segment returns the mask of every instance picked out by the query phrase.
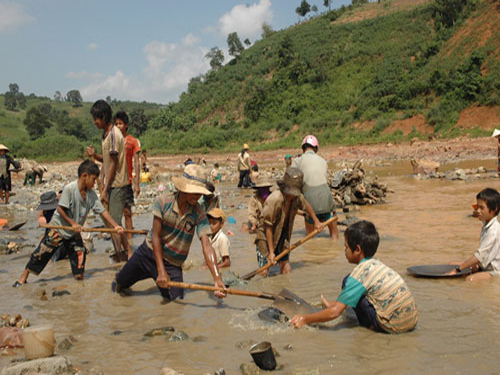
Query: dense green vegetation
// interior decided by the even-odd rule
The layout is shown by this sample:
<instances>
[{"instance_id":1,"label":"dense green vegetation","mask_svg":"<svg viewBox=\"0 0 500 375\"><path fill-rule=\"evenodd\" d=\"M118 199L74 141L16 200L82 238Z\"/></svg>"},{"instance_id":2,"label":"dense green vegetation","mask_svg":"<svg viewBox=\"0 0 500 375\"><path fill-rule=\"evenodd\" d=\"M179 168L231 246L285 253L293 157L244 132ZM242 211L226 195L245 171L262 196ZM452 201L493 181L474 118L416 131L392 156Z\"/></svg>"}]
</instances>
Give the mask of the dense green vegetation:
<instances>
[{"instance_id":1,"label":"dense green vegetation","mask_svg":"<svg viewBox=\"0 0 500 375\"><path fill-rule=\"evenodd\" d=\"M218 150L237 150L243 142L252 143L253 150L296 146L305 133L315 133L322 143L354 144L367 142L396 141L420 135L416 129L405 137L400 130L388 135L384 131L393 121L423 114L438 135L448 137L460 134L461 130L455 127L460 111L473 105L500 105L500 63L498 45L491 41L500 41L498 28L492 24L495 36L479 46L473 36L461 37L456 34L467 20L491 11L491 0L436 0L421 6L403 11L387 12L381 16L357 22L338 22L372 4L357 0L352 6L330 11L298 25L276 32L266 26L261 39L245 50L235 32L228 37L234 58L222 66L220 49L215 46L207 56L211 61L212 71L192 79L178 102L162 106L148 103L112 102L113 110L127 110L132 118L132 130L141 135L142 145L153 153L166 153ZM0 98L0 138L20 155L39 158L66 159L82 155L84 144L99 144L99 137L89 115L90 103L80 103L78 108L69 102L54 101L29 95L24 109L8 111ZM450 49L451 38L459 38L460 42ZM389 9L392 2L385 0L379 5ZM473 130L474 135L486 134L480 130Z\"/></svg>"}]
</instances>

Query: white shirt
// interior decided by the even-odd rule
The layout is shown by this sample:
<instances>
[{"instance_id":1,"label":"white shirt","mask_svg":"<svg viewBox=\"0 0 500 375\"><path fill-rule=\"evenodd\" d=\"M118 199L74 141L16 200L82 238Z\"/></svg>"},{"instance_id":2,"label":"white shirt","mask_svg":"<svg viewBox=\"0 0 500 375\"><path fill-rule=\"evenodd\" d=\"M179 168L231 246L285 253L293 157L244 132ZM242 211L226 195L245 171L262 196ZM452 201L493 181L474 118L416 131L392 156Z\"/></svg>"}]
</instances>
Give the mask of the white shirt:
<instances>
[{"instance_id":1,"label":"white shirt","mask_svg":"<svg viewBox=\"0 0 500 375\"><path fill-rule=\"evenodd\" d=\"M212 246L214 249L216 256L217 260L217 264L221 262L224 256L230 257L229 256L229 252L230 242L228 238L224 233L222 229L215 234L215 235L210 237L210 241Z\"/></svg>"},{"instance_id":2,"label":"white shirt","mask_svg":"<svg viewBox=\"0 0 500 375\"><path fill-rule=\"evenodd\" d=\"M500 271L500 224L498 221L498 216L496 216L487 223L484 224L481 231L479 248L477 250L474 255L480 263L482 270L487 271Z\"/></svg>"}]
</instances>

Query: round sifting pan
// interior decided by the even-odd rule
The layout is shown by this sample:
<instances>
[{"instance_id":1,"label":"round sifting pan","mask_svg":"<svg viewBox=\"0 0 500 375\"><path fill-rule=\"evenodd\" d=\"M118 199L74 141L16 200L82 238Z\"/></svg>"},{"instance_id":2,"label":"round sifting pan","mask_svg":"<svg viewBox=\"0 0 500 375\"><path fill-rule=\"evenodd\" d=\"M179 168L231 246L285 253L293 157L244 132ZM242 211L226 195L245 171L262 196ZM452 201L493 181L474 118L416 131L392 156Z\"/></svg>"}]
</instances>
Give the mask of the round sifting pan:
<instances>
[{"instance_id":1,"label":"round sifting pan","mask_svg":"<svg viewBox=\"0 0 500 375\"><path fill-rule=\"evenodd\" d=\"M412 266L407 268L407 272L413 276L418 277L436 278L453 277L460 277L465 276L471 273L471 269L470 268L463 270L459 273L451 275L446 275L455 268L455 265L442 264L440 265L428 265Z\"/></svg>"}]
</instances>

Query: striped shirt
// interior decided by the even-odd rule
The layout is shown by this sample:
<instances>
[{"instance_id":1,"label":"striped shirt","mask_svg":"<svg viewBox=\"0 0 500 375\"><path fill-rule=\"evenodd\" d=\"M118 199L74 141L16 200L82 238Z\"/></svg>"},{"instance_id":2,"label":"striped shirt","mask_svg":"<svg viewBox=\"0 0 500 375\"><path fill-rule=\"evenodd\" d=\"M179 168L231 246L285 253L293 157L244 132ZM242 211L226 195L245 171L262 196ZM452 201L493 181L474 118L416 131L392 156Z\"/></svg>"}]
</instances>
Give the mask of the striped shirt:
<instances>
[{"instance_id":1,"label":"striped shirt","mask_svg":"<svg viewBox=\"0 0 500 375\"><path fill-rule=\"evenodd\" d=\"M356 307L360 298L365 295L368 301L374 306L377 316L378 323L384 331L396 333L411 331L415 328L418 318L418 311L414 300L405 282L400 275L376 259L368 258L361 261L354 269L349 276L343 289L337 300L352 307Z\"/></svg>"},{"instance_id":2,"label":"striped shirt","mask_svg":"<svg viewBox=\"0 0 500 375\"><path fill-rule=\"evenodd\" d=\"M183 216L180 215L177 199L179 194L174 194L158 196L155 200L153 210L153 215L161 219L162 225L160 236L164 259L174 265L180 267L188 256L195 229L199 238L205 235L211 235L211 230L208 220L204 211L198 203L194 206L189 205ZM153 249L152 236L152 228L146 238L146 243L151 250Z\"/></svg>"}]
</instances>

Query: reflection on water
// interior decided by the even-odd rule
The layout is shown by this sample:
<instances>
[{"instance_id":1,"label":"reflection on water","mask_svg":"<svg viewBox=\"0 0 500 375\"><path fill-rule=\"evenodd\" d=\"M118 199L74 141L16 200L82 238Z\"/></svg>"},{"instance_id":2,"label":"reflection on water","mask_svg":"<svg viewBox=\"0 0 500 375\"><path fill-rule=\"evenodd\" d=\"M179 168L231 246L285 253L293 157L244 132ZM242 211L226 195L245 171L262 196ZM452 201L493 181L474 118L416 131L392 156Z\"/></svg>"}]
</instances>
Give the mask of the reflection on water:
<instances>
[{"instance_id":1,"label":"reflection on water","mask_svg":"<svg viewBox=\"0 0 500 375\"><path fill-rule=\"evenodd\" d=\"M112 245L107 241L96 241L97 252L89 255L85 282L73 282L67 260L49 265L40 277L31 276L28 285L17 289L9 287L23 269L33 248L26 248L19 254L0 256L1 314L21 314L36 324L53 323L58 341L71 334L79 340L69 351L59 353L70 356L74 364L88 368L96 365L109 374L152 374L167 366L189 374L213 373L216 368L224 367L229 375L240 373L239 364L252 361L247 349L240 349L234 344L247 340L269 340L279 352L278 363L286 365L282 373L292 373L296 368L319 369L321 373L416 373L497 372L496 338L500 333L500 282L496 279L471 285L459 279L439 280L412 278L405 273L409 265L445 263L453 259L466 259L478 245L481 223L469 216L476 192L488 186L495 187L495 181L417 181L409 176L410 170L399 165L373 169L395 193L388 195L388 204L362 208L355 216L375 222L382 237L377 257L403 275L416 299L420 313L419 327L412 333L397 335L379 334L354 326L344 317L328 324L326 329L308 328L297 330L260 321L256 314L271 301L251 297L229 296L219 303L206 292L189 291L183 301L164 305L152 279L134 285L132 296L121 297L110 292L110 283L118 267L109 263L104 250ZM263 279L256 277L245 288L276 293L285 287L314 305L320 303L320 294L333 301L339 293L341 280L354 267L345 260L342 239L336 242L330 240L326 233L311 240L291 253L293 274ZM246 210L236 208L248 200L249 190L240 191L224 184L221 188L226 212L237 220L237 225L225 225L236 234L230 238L232 270L242 275L257 267L252 236L240 233L239 227L246 218ZM186 282L211 282L209 271L197 269L203 261L199 241L195 240L188 261L193 265L185 274ZM152 328L172 326L187 333L191 339L181 342L169 342L162 336L144 339L144 334ZM18 234L35 244L41 231L27 224ZM305 235L303 218L297 217L293 242ZM65 284L71 295L51 297L52 288ZM150 215L135 217L137 228L149 228L151 221ZM47 291L49 301L40 301L39 294L43 288ZM8 363L13 357L0 357L0 367ZM142 237L133 238L136 246L141 243ZM283 349L290 343L292 350Z\"/></svg>"}]
</instances>

